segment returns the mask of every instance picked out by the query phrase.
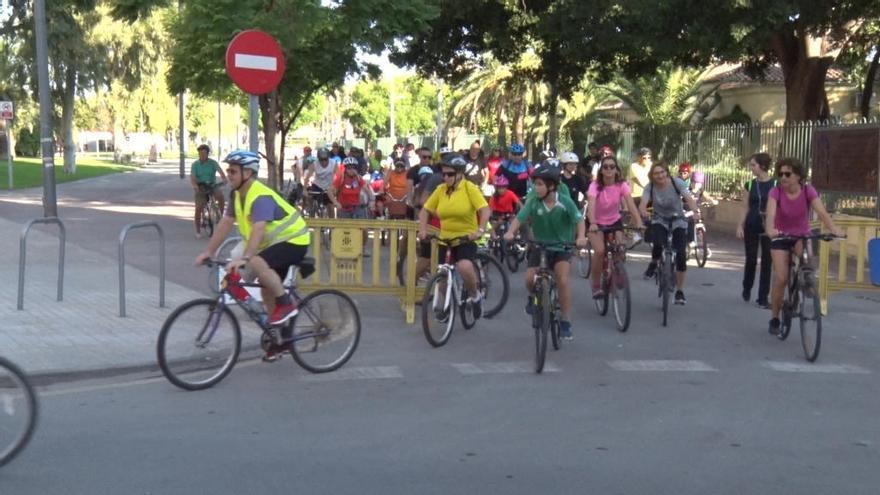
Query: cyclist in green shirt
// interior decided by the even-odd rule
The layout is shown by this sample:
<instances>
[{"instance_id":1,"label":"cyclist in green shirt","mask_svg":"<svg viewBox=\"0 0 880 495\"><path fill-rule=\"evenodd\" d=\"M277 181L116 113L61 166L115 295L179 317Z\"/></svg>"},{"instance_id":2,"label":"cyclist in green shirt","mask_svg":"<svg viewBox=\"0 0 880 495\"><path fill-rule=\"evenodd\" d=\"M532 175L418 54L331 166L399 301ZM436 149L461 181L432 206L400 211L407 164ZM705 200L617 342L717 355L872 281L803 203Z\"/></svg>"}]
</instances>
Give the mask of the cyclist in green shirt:
<instances>
[{"instance_id":1,"label":"cyclist in green shirt","mask_svg":"<svg viewBox=\"0 0 880 495\"><path fill-rule=\"evenodd\" d=\"M202 234L200 230L201 218L201 211L207 201L207 194L213 195L219 206L219 211L223 212L225 203L222 190L216 182L216 174L218 171L222 179L222 183L226 183L227 179L225 173L216 161L208 157L210 150L209 145L202 144L197 147L199 159L193 162L191 166L190 181L194 191L195 211L194 221L195 223L196 239L202 239Z\"/></svg>"},{"instance_id":2,"label":"cyclist in green shirt","mask_svg":"<svg viewBox=\"0 0 880 495\"><path fill-rule=\"evenodd\" d=\"M533 171L532 175L534 195L530 196L523 207L513 220L504 240L512 242L519 225L530 220L534 241L542 243L570 243L575 242L578 247L585 247L587 242L582 214L568 194L560 193L560 163L554 158L549 158ZM570 320L571 294L569 278L571 253L561 248L556 249L550 248L548 254L548 262L552 268L558 289L561 310L560 325L560 332L563 338L569 340L573 339ZM540 253L533 249L528 258L528 269L526 273L526 287L530 294L533 292L534 279L540 262ZM527 300L526 312L532 314L532 297Z\"/></svg>"}]
</instances>

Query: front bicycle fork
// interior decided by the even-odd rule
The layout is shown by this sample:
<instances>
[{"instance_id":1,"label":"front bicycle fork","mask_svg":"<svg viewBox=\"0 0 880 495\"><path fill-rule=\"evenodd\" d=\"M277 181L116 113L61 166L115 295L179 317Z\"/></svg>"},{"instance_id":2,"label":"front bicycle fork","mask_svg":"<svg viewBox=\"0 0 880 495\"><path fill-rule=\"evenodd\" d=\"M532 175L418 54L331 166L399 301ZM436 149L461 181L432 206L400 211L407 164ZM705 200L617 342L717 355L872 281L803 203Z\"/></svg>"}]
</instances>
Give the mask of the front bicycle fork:
<instances>
[{"instance_id":1,"label":"front bicycle fork","mask_svg":"<svg viewBox=\"0 0 880 495\"><path fill-rule=\"evenodd\" d=\"M217 330L222 315L225 307L223 300L224 295L222 293L221 295L208 317L200 332L196 336L194 343L196 347L203 348L209 344Z\"/></svg>"}]
</instances>

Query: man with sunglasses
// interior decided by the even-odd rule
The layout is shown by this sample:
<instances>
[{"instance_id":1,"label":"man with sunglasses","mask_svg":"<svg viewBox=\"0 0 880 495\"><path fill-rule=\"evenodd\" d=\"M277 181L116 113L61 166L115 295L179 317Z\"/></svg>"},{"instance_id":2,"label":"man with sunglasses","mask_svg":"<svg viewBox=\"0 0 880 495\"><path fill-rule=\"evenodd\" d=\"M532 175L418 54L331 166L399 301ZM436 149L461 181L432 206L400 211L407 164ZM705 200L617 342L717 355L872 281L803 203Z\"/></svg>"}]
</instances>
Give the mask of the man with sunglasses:
<instances>
[{"instance_id":1,"label":"man with sunglasses","mask_svg":"<svg viewBox=\"0 0 880 495\"><path fill-rule=\"evenodd\" d=\"M630 183L632 195L638 205L645 189L651 182L650 172L652 165L652 153L650 149L645 147L640 149L638 153L638 157L637 161L631 164L627 172L627 179Z\"/></svg>"},{"instance_id":2,"label":"man with sunglasses","mask_svg":"<svg viewBox=\"0 0 880 495\"><path fill-rule=\"evenodd\" d=\"M510 154L508 159L503 161L496 173L504 176L509 181L509 189L512 191L521 199L525 198L529 188L529 179L532 169L528 159L524 158L525 150L523 145L515 142L509 149Z\"/></svg>"},{"instance_id":3,"label":"man with sunglasses","mask_svg":"<svg viewBox=\"0 0 880 495\"><path fill-rule=\"evenodd\" d=\"M311 201L320 201L329 208L332 203L327 193L330 189L337 174L338 167L334 165L330 162L330 153L325 149L320 149L317 154L318 163L307 169L303 182L310 194L306 194L306 208L311 208Z\"/></svg>"},{"instance_id":4,"label":"man with sunglasses","mask_svg":"<svg viewBox=\"0 0 880 495\"><path fill-rule=\"evenodd\" d=\"M421 179L419 172L422 167L430 167L439 173L441 168L432 165L432 151L425 147L420 147L414 151L415 157L418 161L409 162L410 167L407 172L407 194L406 192L407 203L412 210L415 204L415 191Z\"/></svg>"},{"instance_id":5,"label":"man with sunglasses","mask_svg":"<svg viewBox=\"0 0 880 495\"><path fill-rule=\"evenodd\" d=\"M244 240L244 250L226 264L226 271L233 272L246 268L260 280L262 299L269 316L268 325L281 326L298 313L296 304L285 290L282 282L291 266L299 264L306 256L310 242L308 226L299 211L274 191L257 180L260 162L259 154L248 151L233 151L223 161L228 164L227 173L232 190L224 217L218 225L204 252L198 255L195 261L197 265L212 257L236 224ZM273 343L266 350L265 361L275 361L286 348ZM287 339L291 338L292 327L284 325L281 338Z\"/></svg>"}]
</instances>

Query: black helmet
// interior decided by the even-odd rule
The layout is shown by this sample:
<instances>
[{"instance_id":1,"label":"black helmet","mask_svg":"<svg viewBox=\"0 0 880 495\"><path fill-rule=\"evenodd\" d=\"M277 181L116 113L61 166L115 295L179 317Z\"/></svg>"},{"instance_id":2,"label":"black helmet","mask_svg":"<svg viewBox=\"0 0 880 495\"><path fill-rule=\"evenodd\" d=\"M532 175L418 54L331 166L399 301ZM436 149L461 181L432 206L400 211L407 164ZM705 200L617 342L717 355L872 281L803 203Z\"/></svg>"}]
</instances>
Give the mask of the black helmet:
<instances>
[{"instance_id":1,"label":"black helmet","mask_svg":"<svg viewBox=\"0 0 880 495\"><path fill-rule=\"evenodd\" d=\"M322 148L317 151L317 156L319 160L325 160L329 159L329 152L326 148Z\"/></svg>"},{"instance_id":2,"label":"black helmet","mask_svg":"<svg viewBox=\"0 0 880 495\"><path fill-rule=\"evenodd\" d=\"M464 171L467 165L467 162L461 154L457 153L448 153L442 157L441 165L447 167L452 168L459 172Z\"/></svg>"},{"instance_id":3,"label":"black helmet","mask_svg":"<svg viewBox=\"0 0 880 495\"><path fill-rule=\"evenodd\" d=\"M558 183L560 178L560 162L554 158L547 158L538 166L532 172L531 177L533 180L539 178L546 181L549 180Z\"/></svg>"}]
</instances>

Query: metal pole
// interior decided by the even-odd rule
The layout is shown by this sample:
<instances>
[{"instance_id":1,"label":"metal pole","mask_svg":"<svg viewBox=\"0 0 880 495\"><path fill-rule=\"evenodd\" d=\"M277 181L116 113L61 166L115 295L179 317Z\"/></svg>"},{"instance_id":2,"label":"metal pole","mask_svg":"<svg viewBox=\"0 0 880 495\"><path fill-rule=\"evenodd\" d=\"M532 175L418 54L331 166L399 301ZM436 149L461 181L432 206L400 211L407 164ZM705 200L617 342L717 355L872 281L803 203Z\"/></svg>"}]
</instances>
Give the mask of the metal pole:
<instances>
[{"instance_id":1,"label":"metal pole","mask_svg":"<svg viewBox=\"0 0 880 495\"><path fill-rule=\"evenodd\" d=\"M7 119L6 128L7 158L8 180L8 186L9 190L12 190L14 186L13 177L12 151L11 140L11 135L10 128L13 122Z\"/></svg>"},{"instance_id":2,"label":"metal pole","mask_svg":"<svg viewBox=\"0 0 880 495\"><path fill-rule=\"evenodd\" d=\"M47 30L45 0L34 0L34 14L36 45L36 58L40 114L40 127L43 173L43 205L45 217L57 217L57 205L55 181L54 156L55 146L52 128L52 114L53 108L50 91L48 68Z\"/></svg>"},{"instance_id":3,"label":"metal pole","mask_svg":"<svg viewBox=\"0 0 880 495\"><path fill-rule=\"evenodd\" d=\"M258 95L249 95L249 117L248 121L249 129L249 150L253 152L259 152L258 124L259 114Z\"/></svg>"},{"instance_id":4,"label":"metal pole","mask_svg":"<svg viewBox=\"0 0 880 495\"><path fill-rule=\"evenodd\" d=\"M438 105L437 118L437 140L436 147L439 148L439 143L440 143L446 140L443 137L444 130L443 115L443 81L438 78L438 88L437 101Z\"/></svg>"},{"instance_id":5,"label":"metal pole","mask_svg":"<svg viewBox=\"0 0 880 495\"><path fill-rule=\"evenodd\" d=\"M218 110L217 114L218 122L218 137L216 149L216 153L219 161L221 157L221 150L222 128L222 102L218 99Z\"/></svg>"},{"instance_id":6,"label":"metal pole","mask_svg":"<svg viewBox=\"0 0 880 495\"><path fill-rule=\"evenodd\" d=\"M179 104L179 176L181 179L185 177L186 147L186 134L185 111L186 100L185 92L181 92L178 96Z\"/></svg>"},{"instance_id":7,"label":"metal pole","mask_svg":"<svg viewBox=\"0 0 880 495\"><path fill-rule=\"evenodd\" d=\"M389 100L390 112L390 136L392 140L396 140L395 121L395 102L394 104L395 96L394 78L393 75L390 78L390 96Z\"/></svg>"}]
</instances>

